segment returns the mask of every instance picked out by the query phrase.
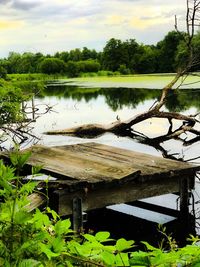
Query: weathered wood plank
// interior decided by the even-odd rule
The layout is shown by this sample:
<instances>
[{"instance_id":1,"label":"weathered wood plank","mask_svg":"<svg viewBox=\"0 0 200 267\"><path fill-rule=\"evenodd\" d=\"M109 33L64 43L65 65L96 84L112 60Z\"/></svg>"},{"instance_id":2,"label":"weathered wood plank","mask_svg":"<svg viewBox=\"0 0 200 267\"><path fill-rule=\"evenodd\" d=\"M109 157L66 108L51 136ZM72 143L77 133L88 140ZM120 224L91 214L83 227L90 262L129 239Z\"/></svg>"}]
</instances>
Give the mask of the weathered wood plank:
<instances>
[{"instance_id":1,"label":"weathered wood plank","mask_svg":"<svg viewBox=\"0 0 200 267\"><path fill-rule=\"evenodd\" d=\"M153 178L153 176L161 177L162 176L173 176L178 174L182 175L183 174L188 174L193 173L200 169L200 166L190 164L185 162L177 161L156 156L149 155L147 154L119 148L105 145L96 143L86 143L77 145L80 147L92 156L94 153L100 157L106 157L120 160L130 164L141 171L140 177L144 177L149 176Z\"/></svg>"},{"instance_id":2,"label":"weathered wood plank","mask_svg":"<svg viewBox=\"0 0 200 267\"><path fill-rule=\"evenodd\" d=\"M83 189L76 192L70 193L64 190L57 190L56 193L58 196L59 201L58 208L58 213L61 215L67 215L72 214L72 200L78 196L82 199L83 211L101 208L109 205L123 203L131 202L137 200L145 198L179 191L179 186L178 179L176 176L175 179L162 180L154 181L148 181L144 183L138 183L133 181L129 183L120 185L119 187L107 187L102 190L97 188L96 190L87 190L89 191Z\"/></svg>"},{"instance_id":3,"label":"weathered wood plank","mask_svg":"<svg viewBox=\"0 0 200 267\"><path fill-rule=\"evenodd\" d=\"M133 166L128 163L117 161L88 156L87 153L72 150L68 149L60 149L52 147L37 146L33 146L31 149L32 154L30 158L27 163L31 165L43 165L43 169L48 171L52 173L58 174L64 178L73 179L91 182L110 182L115 180L119 180L121 182L134 179L141 172Z\"/></svg>"},{"instance_id":4,"label":"weathered wood plank","mask_svg":"<svg viewBox=\"0 0 200 267\"><path fill-rule=\"evenodd\" d=\"M26 207L26 209L30 212L43 205L46 201L45 197L42 195L37 193L33 193L27 197L28 201L30 201L30 202Z\"/></svg>"}]
</instances>

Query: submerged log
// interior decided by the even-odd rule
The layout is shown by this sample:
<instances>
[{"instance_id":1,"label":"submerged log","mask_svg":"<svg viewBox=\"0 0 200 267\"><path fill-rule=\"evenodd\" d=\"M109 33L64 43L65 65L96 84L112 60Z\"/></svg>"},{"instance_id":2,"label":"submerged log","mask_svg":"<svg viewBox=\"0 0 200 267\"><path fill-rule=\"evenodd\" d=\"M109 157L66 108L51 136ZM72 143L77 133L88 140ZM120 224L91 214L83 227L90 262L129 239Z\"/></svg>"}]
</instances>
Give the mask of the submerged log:
<instances>
[{"instance_id":1,"label":"submerged log","mask_svg":"<svg viewBox=\"0 0 200 267\"><path fill-rule=\"evenodd\" d=\"M85 137L95 137L101 135L107 131L108 130L107 127L104 126L100 124L86 124L81 126L64 129L58 130L54 130L46 132L43 134L52 135L69 135Z\"/></svg>"},{"instance_id":2,"label":"submerged log","mask_svg":"<svg viewBox=\"0 0 200 267\"><path fill-rule=\"evenodd\" d=\"M48 131L43 134L52 135L70 135L84 137L96 137L101 135L105 133L106 132L111 132L117 135L128 135L127 132L131 132L134 125L150 118L164 118L170 120L174 119L184 121L183 125L179 129L179 135L185 132L186 131L192 130L192 128L197 121L195 118L181 114L168 112L162 112L155 110L152 110L145 112L127 120L122 122L118 120L109 124L105 125L101 124L86 124L79 126L65 129ZM178 136L177 132L175 136ZM187 125L188 127L185 126Z\"/></svg>"}]
</instances>

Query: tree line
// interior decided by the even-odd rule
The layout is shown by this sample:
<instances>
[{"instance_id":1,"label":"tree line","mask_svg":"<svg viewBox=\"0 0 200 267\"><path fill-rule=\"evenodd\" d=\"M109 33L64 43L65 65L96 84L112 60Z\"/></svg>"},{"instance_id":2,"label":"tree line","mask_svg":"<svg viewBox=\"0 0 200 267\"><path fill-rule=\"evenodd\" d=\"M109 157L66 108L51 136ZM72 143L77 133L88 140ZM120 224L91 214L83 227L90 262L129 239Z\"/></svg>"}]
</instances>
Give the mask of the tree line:
<instances>
[{"instance_id":1,"label":"tree line","mask_svg":"<svg viewBox=\"0 0 200 267\"><path fill-rule=\"evenodd\" d=\"M185 38L187 38L187 34L182 32L170 31L164 38L155 45L148 45L140 44L134 39L123 41L119 39L111 38L106 44L102 51L98 52L94 49L88 49L86 46L81 49L77 48L69 51L57 52L53 55L48 54L44 56L41 52L36 53L26 52L22 54L14 52L10 52L7 58L0 59L0 77L5 78L6 74L21 73L34 73L57 74L66 74L70 77L76 77L83 73L89 73L98 72L104 70L112 73L115 72L122 74L149 73L165 73L176 72L177 70L178 62L180 68L180 61L183 65L187 56L187 47L185 47ZM200 62L200 31L193 37L193 47L195 54L199 57L196 62ZM198 63L193 67L193 71L197 71L200 70L200 63Z\"/></svg>"}]
</instances>

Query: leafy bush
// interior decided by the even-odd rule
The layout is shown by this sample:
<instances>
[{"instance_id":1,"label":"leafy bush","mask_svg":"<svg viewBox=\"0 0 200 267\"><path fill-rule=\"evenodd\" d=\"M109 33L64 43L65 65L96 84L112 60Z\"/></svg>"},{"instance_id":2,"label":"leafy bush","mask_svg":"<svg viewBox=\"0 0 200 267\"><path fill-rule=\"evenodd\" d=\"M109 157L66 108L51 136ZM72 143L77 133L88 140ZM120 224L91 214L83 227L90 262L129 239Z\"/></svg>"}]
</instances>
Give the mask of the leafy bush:
<instances>
[{"instance_id":1,"label":"leafy bush","mask_svg":"<svg viewBox=\"0 0 200 267\"><path fill-rule=\"evenodd\" d=\"M2 66L0 66L0 78L1 78L5 79L6 77L7 73L6 69Z\"/></svg>"},{"instance_id":2,"label":"leafy bush","mask_svg":"<svg viewBox=\"0 0 200 267\"><path fill-rule=\"evenodd\" d=\"M20 89L16 88L11 88L6 86L2 86L0 92L0 126L6 123L7 124L19 121L20 120L21 120L23 115L21 111L21 102L26 99L24 95L22 93Z\"/></svg>"},{"instance_id":3,"label":"leafy bush","mask_svg":"<svg viewBox=\"0 0 200 267\"><path fill-rule=\"evenodd\" d=\"M39 68L41 72L47 74L51 74L64 73L66 69L66 65L64 61L60 59L56 58L45 58L40 64Z\"/></svg>"}]
</instances>

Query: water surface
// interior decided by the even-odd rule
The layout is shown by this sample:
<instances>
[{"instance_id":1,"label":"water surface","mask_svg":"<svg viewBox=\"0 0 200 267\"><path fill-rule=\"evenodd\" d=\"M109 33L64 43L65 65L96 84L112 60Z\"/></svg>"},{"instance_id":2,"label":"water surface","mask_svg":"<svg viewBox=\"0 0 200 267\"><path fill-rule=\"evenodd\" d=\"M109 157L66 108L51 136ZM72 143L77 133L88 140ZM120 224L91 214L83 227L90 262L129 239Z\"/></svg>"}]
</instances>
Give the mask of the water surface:
<instances>
[{"instance_id":1,"label":"water surface","mask_svg":"<svg viewBox=\"0 0 200 267\"><path fill-rule=\"evenodd\" d=\"M39 143L49 146L54 146L74 144L86 142L95 142L110 145L159 156L172 156L178 159L189 160L195 164L200 164L200 148L200 140L188 146L183 145L183 142L179 139L167 141L156 147L148 144L137 138L123 137L108 133L93 139L73 137L74 136L49 135L45 135L44 132L52 130L63 129L81 125L87 123L99 123L106 124L115 121L116 119L125 120L149 109L160 96L162 90L154 89L131 88L123 87L112 87L108 88L94 87L81 87L69 84L66 85L48 86L42 94L35 97L35 105L42 109L47 104L53 107L53 112L43 115L35 122L34 133L41 138ZM197 114L200 110L200 89L189 89L187 90L180 90L173 92L169 95L167 104L165 105L164 110L176 112L180 112L184 114ZM151 138L166 134L169 128L169 124L168 120L162 119L149 119L141 123L134 126L134 130L142 133ZM198 202L200 198L199 182L197 181L198 186L193 192L196 201ZM180 137L185 140L191 140L194 136L184 134ZM200 209L199 205L195 205L197 217ZM174 127L178 127L181 122L176 122ZM162 202L166 199L161 197L158 201ZM195 128L200 130L200 126L198 124ZM171 206L176 205L172 200Z\"/></svg>"}]
</instances>

